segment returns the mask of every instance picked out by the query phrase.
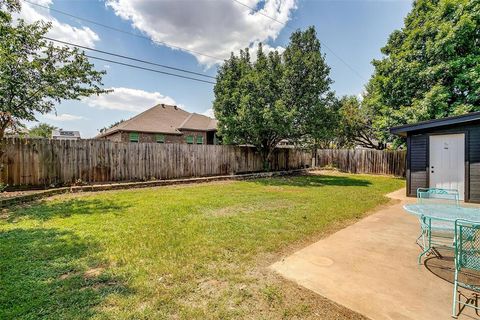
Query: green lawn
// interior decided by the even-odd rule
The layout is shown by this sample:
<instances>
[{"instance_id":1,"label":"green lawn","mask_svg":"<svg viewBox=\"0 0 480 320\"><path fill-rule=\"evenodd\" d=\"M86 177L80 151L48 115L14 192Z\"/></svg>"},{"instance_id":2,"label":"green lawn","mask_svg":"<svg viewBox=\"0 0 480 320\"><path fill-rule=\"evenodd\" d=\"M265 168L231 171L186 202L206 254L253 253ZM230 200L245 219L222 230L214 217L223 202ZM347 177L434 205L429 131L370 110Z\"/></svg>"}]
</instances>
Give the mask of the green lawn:
<instances>
[{"instance_id":1,"label":"green lawn","mask_svg":"<svg viewBox=\"0 0 480 320\"><path fill-rule=\"evenodd\" d=\"M66 319L105 318L152 319L174 318L187 319L223 319L236 318L259 319L299 318L357 318L346 310L280 278L268 270L268 265L286 253L362 216L369 210L389 200L384 195L403 186L404 180L363 175L330 174L295 177L128 190L60 196L31 205L3 212L0 217L0 319Z\"/></svg>"}]
</instances>

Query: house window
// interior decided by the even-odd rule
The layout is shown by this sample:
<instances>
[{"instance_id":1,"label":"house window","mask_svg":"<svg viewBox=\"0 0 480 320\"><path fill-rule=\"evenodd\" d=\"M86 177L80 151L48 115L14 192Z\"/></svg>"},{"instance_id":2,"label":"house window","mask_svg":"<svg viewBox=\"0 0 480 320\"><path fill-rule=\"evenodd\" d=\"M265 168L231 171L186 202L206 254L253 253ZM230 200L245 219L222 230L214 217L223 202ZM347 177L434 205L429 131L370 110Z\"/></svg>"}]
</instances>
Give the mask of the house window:
<instances>
[{"instance_id":1,"label":"house window","mask_svg":"<svg viewBox=\"0 0 480 320\"><path fill-rule=\"evenodd\" d=\"M197 140L196 143L199 144L203 144L203 136L197 136Z\"/></svg>"},{"instance_id":2,"label":"house window","mask_svg":"<svg viewBox=\"0 0 480 320\"><path fill-rule=\"evenodd\" d=\"M156 134L155 138L157 143L165 143L165 136L162 134Z\"/></svg>"},{"instance_id":3,"label":"house window","mask_svg":"<svg viewBox=\"0 0 480 320\"><path fill-rule=\"evenodd\" d=\"M139 142L139 133L137 132L130 132L129 135L129 141L132 142Z\"/></svg>"},{"instance_id":4,"label":"house window","mask_svg":"<svg viewBox=\"0 0 480 320\"><path fill-rule=\"evenodd\" d=\"M193 144L194 140L194 137L192 135L188 135L187 137L186 135L186 143L189 144Z\"/></svg>"}]
</instances>

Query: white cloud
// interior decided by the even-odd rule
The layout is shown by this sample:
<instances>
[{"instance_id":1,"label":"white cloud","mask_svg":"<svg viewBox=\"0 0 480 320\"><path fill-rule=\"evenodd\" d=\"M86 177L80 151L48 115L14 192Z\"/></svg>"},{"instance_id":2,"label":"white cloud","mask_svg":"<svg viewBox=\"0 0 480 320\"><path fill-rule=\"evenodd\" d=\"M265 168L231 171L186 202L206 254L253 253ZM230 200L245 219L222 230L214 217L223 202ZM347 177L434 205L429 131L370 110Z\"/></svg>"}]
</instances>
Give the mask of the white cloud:
<instances>
[{"instance_id":1,"label":"white cloud","mask_svg":"<svg viewBox=\"0 0 480 320\"><path fill-rule=\"evenodd\" d=\"M22 1L22 8L20 13L15 15L15 17L24 19L28 23L32 23L41 20L49 22L53 25L46 35L52 38L85 46L94 47L96 41L99 41L99 37L94 31L89 28L84 26L80 27L75 27L59 21L50 14L49 10L31 4L26 2ZM31 0L31 1L40 5L49 7L52 3L52 0Z\"/></svg>"},{"instance_id":2,"label":"white cloud","mask_svg":"<svg viewBox=\"0 0 480 320\"><path fill-rule=\"evenodd\" d=\"M65 113L63 114L58 114L60 115L52 114L47 114L43 115L44 118L55 121L62 121L60 122L67 121L71 121L84 119L84 117L70 114Z\"/></svg>"},{"instance_id":3,"label":"white cloud","mask_svg":"<svg viewBox=\"0 0 480 320\"><path fill-rule=\"evenodd\" d=\"M122 87L112 87L107 90L113 90L113 92L97 96L91 96L83 100L90 106L102 109L120 110L138 113L161 103L172 105L177 105L174 99L168 96L163 95L158 92L150 92L142 90Z\"/></svg>"},{"instance_id":4,"label":"white cloud","mask_svg":"<svg viewBox=\"0 0 480 320\"><path fill-rule=\"evenodd\" d=\"M204 112L201 114L212 118L215 118L213 108L209 108L211 109L208 109Z\"/></svg>"},{"instance_id":5,"label":"white cloud","mask_svg":"<svg viewBox=\"0 0 480 320\"><path fill-rule=\"evenodd\" d=\"M223 1L217 1L199 0L186 2L175 0L156 1L146 0L108 0L106 5L113 9L115 14L126 20L130 21L133 26L147 35L155 42L165 42L170 44L172 48L176 46L213 56L209 57L196 53L192 53L200 63L209 66L220 62L213 57L226 58L228 58L231 52L236 52L246 47L252 48L257 42L265 42L276 39L280 32L285 26L267 17L271 17L283 23L289 22L291 12L296 9L296 0L241 0L241 2L253 8L259 8L254 11L231 0ZM270 48L267 44L265 48L268 52Z\"/></svg>"}]
</instances>

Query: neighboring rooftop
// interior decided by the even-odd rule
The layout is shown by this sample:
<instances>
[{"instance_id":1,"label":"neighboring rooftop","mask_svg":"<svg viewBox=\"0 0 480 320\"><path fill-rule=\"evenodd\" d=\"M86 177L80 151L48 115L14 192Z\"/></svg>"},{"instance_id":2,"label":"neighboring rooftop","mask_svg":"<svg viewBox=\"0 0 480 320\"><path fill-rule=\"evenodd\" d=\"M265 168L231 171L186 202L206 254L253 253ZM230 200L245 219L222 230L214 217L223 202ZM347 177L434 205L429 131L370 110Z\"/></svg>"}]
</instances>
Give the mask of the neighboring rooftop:
<instances>
[{"instance_id":1,"label":"neighboring rooftop","mask_svg":"<svg viewBox=\"0 0 480 320\"><path fill-rule=\"evenodd\" d=\"M176 106L161 104L159 104L139 114L128 120L122 122L97 136L97 138L104 137L119 131L144 132L171 134L181 134L181 130L216 131L217 120L211 118L197 113L190 113Z\"/></svg>"},{"instance_id":2,"label":"neighboring rooftop","mask_svg":"<svg viewBox=\"0 0 480 320\"><path fill-rule=\"evenodd\" d=\"M58 130L52 130L52 139L67 140L76 140L81 138L80 133L79 131L72 131L60 129Z\"/></svg>"},{"instance_id":3,"label":"neighboring rooftop","mask_svg":"<svg viewBox=\"0 0 480 320\"><path fill-rule=\"evenodd\" d=\"M406 136L408 132L416 131L420 130L452 125L464 123L480 120L480 112L473 112L462 115L431 120L416 123L393 127L389 130L392 134L396 134L402 136Z\"/></svg>"}]
</instances>

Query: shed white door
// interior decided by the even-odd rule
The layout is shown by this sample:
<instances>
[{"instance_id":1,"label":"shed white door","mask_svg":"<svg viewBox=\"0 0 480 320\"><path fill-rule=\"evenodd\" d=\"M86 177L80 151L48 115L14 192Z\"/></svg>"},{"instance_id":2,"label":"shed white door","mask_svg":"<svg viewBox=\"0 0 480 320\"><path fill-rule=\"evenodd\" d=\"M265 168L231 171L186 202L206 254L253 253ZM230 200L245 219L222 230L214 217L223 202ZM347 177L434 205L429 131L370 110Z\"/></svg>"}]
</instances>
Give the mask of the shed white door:
<instances>
[{"instance_id":1,"label":"shed white door","mask_svg":"<svg viewBox=\"0 0 480 320\"><path fill-rule=\"evenodd\" d=\"M429 154L430 162L429 175L430 187L450 189L458 189L460 200L464 200L465 174L465 134L449 134L447 135L436 135L430 136L429 147Z\"/></svg>"}]
</instances>

